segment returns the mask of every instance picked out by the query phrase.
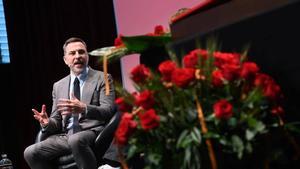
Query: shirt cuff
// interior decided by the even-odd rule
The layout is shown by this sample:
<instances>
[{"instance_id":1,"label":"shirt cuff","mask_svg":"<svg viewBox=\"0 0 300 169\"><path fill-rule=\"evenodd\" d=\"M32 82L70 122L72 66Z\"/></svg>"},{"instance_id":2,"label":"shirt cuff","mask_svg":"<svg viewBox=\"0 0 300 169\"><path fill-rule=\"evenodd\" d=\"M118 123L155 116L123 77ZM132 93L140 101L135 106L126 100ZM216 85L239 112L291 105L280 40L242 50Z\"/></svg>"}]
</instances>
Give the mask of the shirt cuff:
<instances>
[{"instance_id":1,"label":"shirt cuff","mask_svg":"<svg viewBox=\"0 0 300 169\"><path fill-rule=\"evenodd\" d=\"M44 125L40 124L42 132L46 131L46 130L48 126L48 124Z\"/></svg>"}]
</instances>

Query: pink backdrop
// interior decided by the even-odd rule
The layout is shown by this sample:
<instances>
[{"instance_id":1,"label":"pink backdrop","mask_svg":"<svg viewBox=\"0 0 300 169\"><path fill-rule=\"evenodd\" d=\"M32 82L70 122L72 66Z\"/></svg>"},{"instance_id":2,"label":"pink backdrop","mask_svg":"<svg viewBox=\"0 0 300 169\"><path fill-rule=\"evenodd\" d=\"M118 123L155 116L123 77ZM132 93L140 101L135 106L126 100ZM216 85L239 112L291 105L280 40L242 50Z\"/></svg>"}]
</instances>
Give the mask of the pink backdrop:
<instances>
[{"instance_id":1,"label":"pink backdrop","mask_svg":"<svg viewBox=\"0 0 300 169\"><path fill-rule=\"evenodd\" d=\"M194 6L203 0L114 0L115 16L116 16L117 28L118 33L126 36L139 35L144 34L149 32L153 32L155 25L162 25L169 30L169 25L168 23L171 16L176 13L176 11L184 7L189 8ZM135 66L139 64L139 55L135 54L136 55L129 55L121 59L121 66L123 87L131 92L134 91L131 81L129 77L130 70Z\"/></svg>"}]
</instances>

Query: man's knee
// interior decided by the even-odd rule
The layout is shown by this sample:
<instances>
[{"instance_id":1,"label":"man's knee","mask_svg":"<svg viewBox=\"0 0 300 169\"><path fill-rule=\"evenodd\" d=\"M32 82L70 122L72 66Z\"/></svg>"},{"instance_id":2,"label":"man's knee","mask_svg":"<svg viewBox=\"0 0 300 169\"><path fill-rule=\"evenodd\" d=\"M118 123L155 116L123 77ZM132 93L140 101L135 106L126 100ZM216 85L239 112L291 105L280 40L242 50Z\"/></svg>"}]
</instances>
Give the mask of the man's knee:
<instances>
[{"instance_id":1,"label":"man's knee","mask_svg":"<svg viewBox=\"0 0 300 169\"><path fill-rule=\"evenodd\" d=\"M33 147L35 146L32 145L30 146L28 146L24 151L24 157L27 162L31 161L34 157L35 155L34 156L35 152Z\"/></svg>"},{"instance_id":2,"label":"man's knee","mask_svg":"<svg viewBox=\"0 0 300 169\"><path fill-rule=\"evenodd\" d=\"M68 146L72 149L73 152L79 150L86 149L87 147L91 147L94 143L96 136L96 134L92 131L88 131L90 130L86 131L85 131L74 134L69 136L67 142L68 142Z\"/></svg>"},{"instance_id":3,"label":"man's knee","mask_svg":"<svg viewBox=\"0 0 300 169\"><path fill-rule=\"evenodd\" d=\"M79 145L83 143L80 143L80 139L78 137L70 136L68 140L68 144L71 148L72 149L76 147L81 146Z\"/></svg>"}]
</instances>

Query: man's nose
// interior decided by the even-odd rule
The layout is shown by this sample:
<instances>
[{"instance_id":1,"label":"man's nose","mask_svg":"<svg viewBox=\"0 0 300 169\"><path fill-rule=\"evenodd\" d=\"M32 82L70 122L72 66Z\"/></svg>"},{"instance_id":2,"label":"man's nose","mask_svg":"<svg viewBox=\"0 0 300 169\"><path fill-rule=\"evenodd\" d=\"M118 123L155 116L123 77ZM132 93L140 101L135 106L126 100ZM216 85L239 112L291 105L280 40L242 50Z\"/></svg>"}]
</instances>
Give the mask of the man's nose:
<instances>
[{"instance_id":1,"label":"man's nose","mask_svg":"<svg viewBox=\"0 0 300 169\"><path fill-rule=\"evenodd\" d=\"M75 57L77 58L83 56L77 51L76 50Z\"/></svg>"}]
</instances>

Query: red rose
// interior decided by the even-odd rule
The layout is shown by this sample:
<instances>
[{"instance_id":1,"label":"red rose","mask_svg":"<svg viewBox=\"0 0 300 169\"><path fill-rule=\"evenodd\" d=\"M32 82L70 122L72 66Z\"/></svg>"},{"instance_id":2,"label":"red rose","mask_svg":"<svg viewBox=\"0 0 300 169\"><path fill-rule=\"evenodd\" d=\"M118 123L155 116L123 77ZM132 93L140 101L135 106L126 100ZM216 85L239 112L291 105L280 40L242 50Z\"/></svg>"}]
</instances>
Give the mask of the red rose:
<instances>
[{"instance_id":1,"label":"red rose","mask_svg":"<svg viewBox=\"0 0 300 169\"><path fill-rule=\"evenodd\" d=\"M136 123L133 119L133 115L129 113L124 113L122 116L120 123L117 129L115 134L116 142L117 144L121 145L125 145L127 143L128 139L132 133L133 133L137 126L137 121Z\"/></svg>"},{"instance_id":2,"label":"red rose","mask_svg":"<svg viewBox=\"0 0 300 169\"><path fill-rule=\"evenodd\" d=\"M162 75L162 80L169 82L171 81L171 77L172 73L175 69L177 67L175 62L171 61L172 60L169 60L162 62L159 66L158 68L160 72Z\"/></svg>"},{"instance_id":3,"label":"red rose","mask_svg":"<svg viewBox=\"0 0 300 169\"><path fill-rule=\"evenodd\" d=\"M227 100L223 99L221 100L220 100L216 103L213 105L214 113L215 117L221 119L227 119L231 117L233 113L232 109L234 108L232 106Z\"/></svg>"},{"instance_id":4,"label":"red rose","mask_svg":"<svg viewBox=\"0 0 300 169\"><path fill-rule=\"evenodd\" d=\"M157 25L156 27L155 25L154 34L155 35L161 35L165 34L164 29L162 25Z\"/></svg>"},{"instance_id":5,"label":"red rose","mask_svg":"<svg viewBox=\"0 0 300 169\"><path fill-rule=\"evenodd\" d=\"M151 76L150 69L145 66L144 64L141 64L137 66L132 69L131 74L131 79L136 83L142 83L146 81Z\"/></svg>"},{"instance_id":6,"label":"red rose","mask_svg":"<svg viewBox=\"0 0 300 169\"><path fill-rule=\"evenodd\" d=\"M195 69L191 68L177 68L172 72L172 76L171 78L173 79L171 79L173 83L177 85L179 87L185 87L191 83L194 79L195 81Z\"/></svg>"},{"instance_id":7,"label":"red rose","mask_svg":"<svg viewBox=\"0 0 300 169\"><path fill-rule=\"evenodd\" d=\"M129 104L125 102L123 97L120 97L116 99L115 102L118 106L118 109L122 112L130 112L132 110L132 106Z\"/></svg>"},{"instance_id":8,"label":"red rose","mask_svg":"<svg viewBox=\"0 0 300 169\"><path fill-rule=\"evenodd\" d=\"M189 68L195 68L198 64L199 58L198 60L198 55L197 55L187 54L189 55L185 55L183 59L183 61L184 67Z\"/></svg>"},{"instance_id":9,"label":"red rose","mask_svg":"<svg viewBox=\"0 0 300 169\"><path fill-rule=\"evenodd\" d=\"M268 97L269 99L274 100L278 99L283 96L282 95L280 87L270 76L265 74L260 73L256 75L254 82L255 86L261 87L263 91L264 96Z\"/></svg>"},{"instance_id":10,"label":"red rose","mask_svg":"<svg viewBox=\"0 0 300 169\"><path fill-rule=\"evenodd\" d=\"M190 53L190 54L199 56L200 57L202 58L200 59L206 60L208 56L208 54L207 50L201 49L194 49L196 50L192 50Z\"/></svg>"},{"instance_id":11,"label":"red rose","mask_svg":"<svg viewBox=\"0 0 300 169\"><path fill-rule=\"evenodd\" d=\"M159 126L159 122L160 118L156 113L154 109L149 109L149 110L143 113L141 112L139 112L138 116L139 116L141 123L142 128L145 130L149 130L155 128Z\"/></svg>"},{"instance_id":12,"label":"red rose","mask_svg":"<svg viewBox=\"0 0 300 169\"><path fill-rule=\"evenodd\" d=\"M256 63L252 62L245 62L242 64L241 73L240 71L240 76L245 79L251 79L258 73L259 69Z\"/></svg>"},{"instance_id":13,"label":"red rose","mask_svg":"<svg viewBox=\"0 0 300 169\"><path fill-rule=\"evenodd\" d=\"M232 64L224 64L221 69L223 76L226 80L231 81L232 81L239 78L240 76L240 67L238 65Z\"/></svg>"},{"instance_id":14,"label":"red rose","mask_svg":"<svg viewBox=\"0 0 300 169\"><path fill-rule=\"evenodd\" d=\"M122 37L121 33L120 35L117 36L119 37L115 38L114 42L114 46L117 47L124 46L124 44L121 38Z\"/></svg>"},{"instance_id":15,"label":"red rose","mask_svg":"<svg viewBox=\"0 0 300 169\"><path fill-rule=\"evenodd\" d=\"M222 72L219 70L214 70L212 73L212 82L213 86L218 87L222 87L224 85L223 80L224 78Z\"/></svg>"},{"instance_id":16,"label":"red rose","mask_svg":"<svg viewBox=\"0 0 300 169\"><path fill-rule=\"evenodd\" d=\"M205 61L207 57L207 51L205 50L199 49L198 49L191 51L187 56L186 54L183 58L183 61L184 67L189 68L195 68L198 64L200 60L199 58L200 58ZM204 63L203 61L201 62Z\"/></svg>"},{"instance_id":17,"label":"red rose","mask_svg":"<svg viewBox=\"0 0 300 169\"><path fill-rule=\"evenodd\" d=\"M221 69L222 69L222 66L227 65L225 64L236 65L240 65L240 55L236 53L228 53L218 52L214 52L214 60L215 58L214 62L215 66L216 66Z\"/></svg>"},{"instance_id":18,"label":"red rose","mask_svg":"<svg viewBox=\"0 0 300 169\"><path fill-rule=\"evenodd\" d=\"M148 109L152 108L155 103L153 94L152 93L150 90L144 90L144 91L137 95L135 97L136 101L135 99L135 104L138 106L140 106L144 108L144 109Z\"/></svg>"},{"instance_id":19,"label":"red rose","mask_svg":"<svg viewBox=\"0 0 300 169\"><path fill-rule=\"evenodd\" d=\"M282 95L281 91L280 86L273 81L271 82L264 87L263 92L264 96L265 96L272 100L276 100L280 98Z\"/></svg>"},{"instance_id":20,"label":"red rose","mask_svg":"<svg viewBox=\"0 0 300 169\"><path fill-rule=\"evenodd\" d=\"M284 114L284 111L282 107L280 106L276 106L272 108L271 113L275 115L280 115Z\"/></svg>"},{"instance_id":21,"label":"red rose","mask_svg":"<svg viewBox=\"0 0 300 169\"><path fill-rule=\"evenodd\" d=\"M258 73L255 77L254 83L255 85L256 86L264 88L266 85L272 81L273 81L271 77L269 75L261 73Z\"/></svg>"}]
</instances>

